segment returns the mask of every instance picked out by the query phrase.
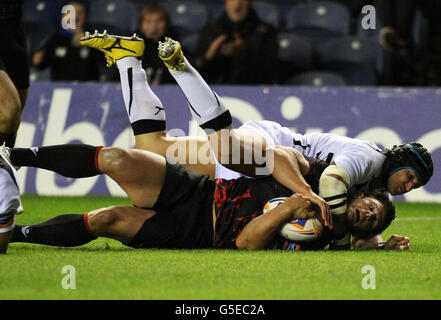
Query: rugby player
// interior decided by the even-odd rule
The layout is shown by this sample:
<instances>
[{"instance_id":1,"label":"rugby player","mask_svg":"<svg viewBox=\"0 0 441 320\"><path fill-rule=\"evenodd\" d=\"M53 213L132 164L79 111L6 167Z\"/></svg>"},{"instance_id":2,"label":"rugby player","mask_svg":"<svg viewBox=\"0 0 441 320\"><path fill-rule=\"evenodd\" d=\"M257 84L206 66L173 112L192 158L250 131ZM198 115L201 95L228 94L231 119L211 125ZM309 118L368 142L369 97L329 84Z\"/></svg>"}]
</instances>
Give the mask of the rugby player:
<instances>
[{"instance_id":1,"label":"rugby player","mask_svg":"<svg viewBox=\"0 0 441 320\"><path fill-rule=\"evenodd\" d=\"M23 23L21 22L23 0L5 0L0 2L0 40L2 44L0 47L0 145L6 144L9 147L13 147L15 142L17 131L20 123L21 113L25 105L27 97L29 85L29 69L26 44L26 40ZM8 211L0 211L0 252L6 252L7 248L7 241L12 234L12 230L14 223L14 216ZM0 167L0 189L6 188L7 191L12 188L5 187L1 177L6 173L2 171L6 166ZM5 210L10 209L8 205L4 206L0 205L0 210ZM16 213L22 212L22 208L20 207Z\"/></svg>"},{"instance_id":2,"label":"rugby player","mask_svg":"<svg viewBox=\"0 0 441 320\"><path fill-rule=\"evenodd\" d=\"M58 246L77 246L85 244L99 237L107 237L121 241L125 245L137 248L182 248L272 249L298 250L299 245L280 237L278 232L283 225L292 219L304 219L320 215L310 202L300 194L295 194L270 176L258 179L243 177L232 180L217 179L213 181L208 175L201 175L190 171L177 164L171 164L163 156L144 150L130 150L114 147L103 148L86 145L59 145L28 149L12 149L14 157L27 165L54 171L66 177L79 178L104 174L112 178L126 193L134 206L117 206L99 209L85 214L71 214L58 216L43 223L27 226L15 226L12 242L24 242ZM357 194L348 204L343 228L360 238L382 232L395 217L394 207L389 198L381 193ZM317 178L328 165L321 161L308 159L296 151L299 158L295 163L298 176L308 182L314 190L318 187ZM284 203L263 215L263 208L266 202L280 196L289 197ZM334 240L333 233L329 229L311 249L323 249ZM393 241L390 245L406 247L409 243Z\"/></svg>"},{"instance_id":3,"label":"rugby player","mask_svg":"<svg viewBox=\"0 0 441 320\"><path fill-rule=\"evenodd\" d=\"M356 191L388 190L393 195L402 194L427 183L433 173L433 166L430 154L424 147L417 143L413 143L397 146L390 150L381 151L374 143L330 134L294 134L276 123L268 121L246 122L239 130L230 130L228 145L238 144L242 148L250 148L250 150L240 151L241 155L245 153L256 155L255 146L260 146L264 157L269 147L274 154L272 175L281 183L295 192L302 194L312 202L320 207L323 217L327 215L328 205L306 184L299 185L294 177L292 164L296 156L291 149L295 149L307 156L321 159L331 164L320 178L320 195L328 200L335 220L343 219L342 215L346 210L346 196L349 190ZM205 150L207 158L212 156L211 150L205 146L209 143L215 151L215 156L225 167L214 161L207 165L201 163L191 164L187 157L182 164L186 169L220 178L237 178L241 173L252 177L260 160L247 165L242 162L232 163L233 153L228 153L226 162L219 147L222 143L222 129L232 129L230 114L216 93L212 91L198 73L185 58L178 42L168 39L159 47L159 54L169 68L188 100L193 117L205 131L210 131L209 139L187 137L183 138L174 138L166 137L165 128L165 111L161 103L148 86L145 75L137 59L144 50L143 43L135 37L129 38L111 36L95 32L81 40L81 44L100 49L104 52L110 66L115 62L120 72L123 95L130 121L135 135L136 147L164 155L173 147L181 148L175 144L183 144L187 151L191 142L196 140L198 153ZM373 239L372 245L379 245L382 241L380 236ZM348 245L349 238L347 234L341 241L342 245ZM247 145L242 142L246 139L253 142Z\"/></svg>"}]
</instances>

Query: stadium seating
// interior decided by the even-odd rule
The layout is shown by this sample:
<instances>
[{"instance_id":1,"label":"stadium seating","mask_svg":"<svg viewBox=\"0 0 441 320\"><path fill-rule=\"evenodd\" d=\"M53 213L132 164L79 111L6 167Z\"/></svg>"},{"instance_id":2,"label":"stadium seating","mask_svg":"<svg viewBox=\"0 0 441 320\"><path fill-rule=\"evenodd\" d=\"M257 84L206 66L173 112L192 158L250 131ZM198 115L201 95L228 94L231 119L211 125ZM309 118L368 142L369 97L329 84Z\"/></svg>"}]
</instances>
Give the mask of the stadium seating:
<instances>
[{"instance_id":1,"label":"stadium seating","mask_svg":"<svg viewBox=\"0 0 441 320\"><path fill-rule=\"evenodd\" d=\"M313 48L311 42L307 38L299 36L295 33L291 32L287 32L285 33L280 33L278 36L278 45L279 43L278 57L282 62L286 62L295 67L299 69L307 69L312 67L313 61Z\"/></svg>"},{"instance_id":2,"label":"stadium seating","mask_svg":"<svg viewBox=\"0 0 441 320\"><path fill-rule=\"evenodd\" d=\"M320 66L330 70L334 71L343 76L348 84L357 85L372 85L376 83L375 79L377 75L382 73L383 59L382 49L377 41L368 38L354 37L346 37L339 39L330 40L330 41L317 48L318 57Z\"/></svg>"},{"instance_id":3,"label":"stadium seating","mask_svg":"<svg viewBox=\"0 0 441 320\"><path fill-rule=\"evenodd\" d=\"M314 3L301 3L292 7L287 14L286 19L286 30L295 30L299 33L312 37L317 36L321 37L328 36L336 36L349 34L350 24L350 14L347 8L340 4L326 1L322 2Z\"/></svg>"},{"instance_id":4,"label":"stadium seating","mask_svg":"<svg viewBox=\"0 0 441 320\"><path fill-rule=\"evenodd\" d=\"M365 16L366 15L362 13L358 16L357 21L357 35L361 37L378 37L381 29L383 26L381 21L377 14L375 24L376 29L367 29L363 28L362 21Z\"/></svg>"},{"instance_id":5,"label":"stadium seating","mask_svg":"<svg viewBox=\"0 0 441 320\"><path fill-rule=\"evenodd\" d=\"M191 55L195 54L197 49L198 43L199 33L194 33L192 34L191 34L182 39L181 43L185 54L189 53Z\"/></svg>"},{"instance_id":6,"label":"stadium seating","mask_svg":"<svg viewBox=\"0 0 441 320\"><path fill-rule=\"evenodd\" d=\"M50 0L25 0L23 6L23 20L25 23L29 23L49 25L55 27L60 24L61 8L52 1ZM59 10L55 10L58 8Z\"/></svg>"},{"instance_id":7,"label":"stadium seating","mask_svg":"<svg viewBox=\"0 0 441 320\"><path fill-rule=\"evenodd\" d=\"M280 25L280 15L278 7L274 4L270 2L258 1L253 1L253 6L256 11L257 15L265 22L272 25L275 29L278 29Z\"/></svg>"},{"instance_id":8,"label":"stadium seating","mask_svg":"<svg viewBox=\"0 0 441 320\"><path fill-rule=\"evenodd\" d=\"M40 81L50 81L51 79L51 68L49 67L43 70L39 70L32 67L30 67L30 80L31 82Z\"/></svg>"},{"instance_id":9,"label":"stadium seating","mask_svg":"<svg viewBox=\"0 0 441 320\"><path fill-rule=\"evenodd\" d=\"M126 33L135 30L137 25L137 8L133 3L122 0L95 0L90 3L89 23L92 24L104 25L113 26L121 30L126 30Z\"/></svg>"},{"instance_id":10,"label":"stadium seating","mask_svg":"<svg viewBox=\"0 0 441 320\"><path fill-rule=\"evenodd\" d=\"M50 25L43 24L36 22L25 23L26 34L27 38L27 45L28 53L30 54L40 47L55 33L56 29Z\"/></svg>"},{"instance_id":11,"label":"stadium seating","mask_svg":"<svg viewBox=\"0 0 441 320\"><path fill-rule=\"evenodd\" d=\"M167 9L169 14L172 27L182 39L184 36L200 31L205 24L207 23L209 14L208 9L203 4L193 1L184 1L186 2L178 1L170 1L160 4Z\"/></svg>"},{"instance_id":12,"label":"stadium seating","mask_svg":"<svg viewBox=\"0 0 441 320\"><path fill-rule=\"evenodd\" d=\"M344 78L337 74L329 72L312 71L310 72L306 72L295 76L288 81L289 84L299 85L316 86L342 86L346 84Z\"/></svg>"}]
</instances>

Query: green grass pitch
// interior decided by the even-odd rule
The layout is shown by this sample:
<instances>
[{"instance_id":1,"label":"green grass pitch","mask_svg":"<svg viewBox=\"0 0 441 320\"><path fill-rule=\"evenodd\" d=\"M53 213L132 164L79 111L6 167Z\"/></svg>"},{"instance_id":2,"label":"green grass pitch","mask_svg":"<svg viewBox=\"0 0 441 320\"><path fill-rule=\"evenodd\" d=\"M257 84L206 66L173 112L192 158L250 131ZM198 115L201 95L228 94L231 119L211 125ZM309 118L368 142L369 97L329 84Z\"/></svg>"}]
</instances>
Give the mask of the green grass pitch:
<instances>
[{"instance_id":1,"label":"green grass pitch","mask_svg":"<svg viewBox=\"0 0 441 320\"><path fill-rule=\"evenodd\" d=\"M211 299L363 299L441 299L441 204L419 204L397 203L398 218L383 235L386 239L393 233L410 236L412 249L407 252L373 251L369 252L284 252L270 251L248 252L217 250L136 250L125 247L118 242L101 238L82 247L72 248L58 248L24 244L11 244L8 254L0 257L0 299ZM17 218L17 224L29 224L44 221L56 215L67 213L82 213L101 207L118 204L129 204L128 200L119 198L97 197L68 198L23 196L25 213ZM62 268L66 265L74 266L76 273L76 290L66 290L62 288ZM364 265L375 266L375 289L363 289L362 280L366 275L361 272Z\"/></svg>"}]
</instances>

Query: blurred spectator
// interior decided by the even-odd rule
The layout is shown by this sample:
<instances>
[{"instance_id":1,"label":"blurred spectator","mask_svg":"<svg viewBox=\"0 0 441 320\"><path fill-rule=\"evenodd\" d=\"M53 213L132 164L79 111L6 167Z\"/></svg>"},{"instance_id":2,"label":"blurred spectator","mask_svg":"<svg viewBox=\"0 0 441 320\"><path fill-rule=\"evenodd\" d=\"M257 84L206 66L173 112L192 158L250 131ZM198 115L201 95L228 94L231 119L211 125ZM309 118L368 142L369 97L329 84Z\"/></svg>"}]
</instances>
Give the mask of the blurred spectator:
<instances>
[{"instance_id":1,"label":"blurred spectator","mask_svg":"<svg viewBox=\"0 0 441 320\"><path fill-rule=\"evenodd\" d=\"M277 47L276 33L273 27L261 21L252 7L252 0L225 0L225 10L220 18L204 27L199 37L196 64L208 82L217 83L242 84L257 84L274 83L276 79Z\"/></svg>"},{"instance_id":2,"label":"blurred spectator","mask_svg":"<svg viewBox=\"0 0 441 320\"><path fill-rule=\"evenodd\" d=\"M152 4L145 7L139 13L138 35L145 40L145 50L142 59L142 65L145 70L150 84L169 83L174 82L174 80L163 63L158 56L157 49L159 41L164 41L164 37L170 37L177 41L176 35L171 32L170 25L169 16L166 10L158 4Z\"/></svg>"},{"instance_id":3,"label":"blurred spectator","mask_svg":"<svg viewBox=\"0 0 441 320\"><path fill-rule=\"evenodd\" d=\"M74 7L76 15L75 17L76 29L62 29L60 22L60 30L47 40L48 41L32 55L32 64L38 69L43 69L47 67L51 67L51 79L54 81L96 81L100 80L100 66L103 66L104 61L99 52L80 45L79 40L84 36L84 32L83 28L87 19L87 13L85 4L79 1L74 1L67 4ZM63 14L61 19L65 16Z\"/></svg>"}]
</instances>

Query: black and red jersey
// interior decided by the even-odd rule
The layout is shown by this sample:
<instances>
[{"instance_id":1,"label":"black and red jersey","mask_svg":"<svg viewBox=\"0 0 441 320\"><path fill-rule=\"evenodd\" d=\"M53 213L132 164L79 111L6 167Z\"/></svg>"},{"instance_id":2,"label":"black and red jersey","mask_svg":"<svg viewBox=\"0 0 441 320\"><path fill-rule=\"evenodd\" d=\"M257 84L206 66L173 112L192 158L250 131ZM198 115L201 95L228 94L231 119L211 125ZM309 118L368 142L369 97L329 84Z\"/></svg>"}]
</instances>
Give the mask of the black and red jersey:
<instances>
[{"instance_id":1,"label":"black and red jersey","mask_svg":"<svg viewBox=\"0 0 441 320\"><path fill-rule=\"evenodd\" d=\"M253 179L242 177L238 179L232 180L217 179L215 182L217 187L214 197L215 213L216 217L215 232L213 243L213 247L224 248L236 248L235 242L240 233L247 224L252 220L263 213L263 207L269 200L279 197L288 197L292 195L292 191L279 183L271 176L263 178ZM306 182L310 185L314 192L318 193L318 186L320 177L322 173L328 165L326 162L314 159L308 159L310 166L309 174L305 178Z\"/></svg>"}]
</instances>

